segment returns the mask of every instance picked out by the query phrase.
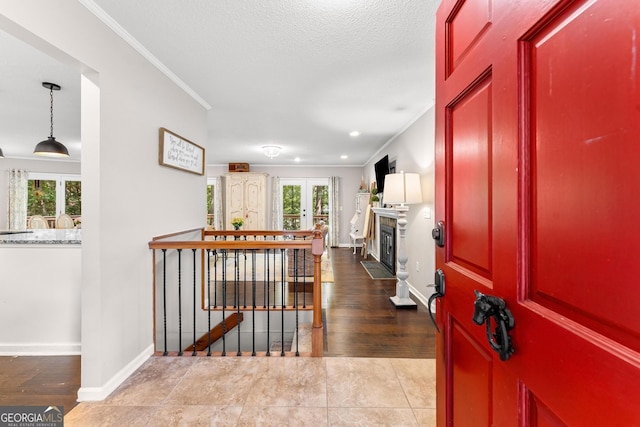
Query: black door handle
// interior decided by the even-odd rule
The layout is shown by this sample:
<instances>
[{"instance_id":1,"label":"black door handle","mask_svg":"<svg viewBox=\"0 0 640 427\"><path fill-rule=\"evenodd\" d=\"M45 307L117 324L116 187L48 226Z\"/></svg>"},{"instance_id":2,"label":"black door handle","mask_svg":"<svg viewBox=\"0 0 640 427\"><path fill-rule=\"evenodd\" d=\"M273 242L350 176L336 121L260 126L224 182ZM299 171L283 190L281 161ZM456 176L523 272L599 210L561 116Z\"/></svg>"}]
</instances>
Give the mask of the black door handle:
<instances>
[{"instance_id":1,"label":"black door handle","mask_svg":"<svg viewBox=\"0 0 640 427\"><path fill-rule=\"evenodd\" d=\"M434 314L431 309L432 302L436 299L444 296L445 290L445 277L444 272L440 269L436 269L434 277L434 284L427 286L430 287L435 287L435 292L429 297L428 304L428 310L430 318L435 327L437 332L440 333Z\"/></svg>"},{"instance_id":2,"label":"black door handle","mask_svg":"<svg viewBox=\"0 0 640 427\"><path fill-rule=\"evenodd\" d=\"M506 308L506 303L503 299L493 296L483 294L477 290L473 290L475 295L473 322L480 326L485 322L486 328L486 336L491 347L494 351L498 352L502 361L508 360L515 351L511 344L511 338L508 333L514 326L514 319L509 309ZM495 331L491 331L491 318L493 317L495 321Z\"/></svg>"}]
</instances>

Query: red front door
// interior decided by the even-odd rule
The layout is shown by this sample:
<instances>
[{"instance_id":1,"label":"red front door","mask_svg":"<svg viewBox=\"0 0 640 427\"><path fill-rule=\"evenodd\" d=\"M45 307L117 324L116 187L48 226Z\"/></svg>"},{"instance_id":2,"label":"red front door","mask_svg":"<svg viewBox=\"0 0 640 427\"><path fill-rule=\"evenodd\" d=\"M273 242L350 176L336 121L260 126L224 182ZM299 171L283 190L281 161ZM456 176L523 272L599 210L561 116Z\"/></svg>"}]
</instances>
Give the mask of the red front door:
<instances>
[{"instance_id":1,"label":"red front door","mask_svg":"<svg viewBox=\"0 0 640 427\"><path fill-rule=\"evenodd\" d=\"M437 266L446 274L445 296L438 301L437 385L439 426L640 426L640 4L634 0L557 1L549 0L443 0L437 15L436 184L436 218L445 222L446 244L436 250ZM514 327L510 332L514 353L504 361L488 343L485 327L473 323L475 291L503 299L514 317Z\"/></svg>"}]
</instances>

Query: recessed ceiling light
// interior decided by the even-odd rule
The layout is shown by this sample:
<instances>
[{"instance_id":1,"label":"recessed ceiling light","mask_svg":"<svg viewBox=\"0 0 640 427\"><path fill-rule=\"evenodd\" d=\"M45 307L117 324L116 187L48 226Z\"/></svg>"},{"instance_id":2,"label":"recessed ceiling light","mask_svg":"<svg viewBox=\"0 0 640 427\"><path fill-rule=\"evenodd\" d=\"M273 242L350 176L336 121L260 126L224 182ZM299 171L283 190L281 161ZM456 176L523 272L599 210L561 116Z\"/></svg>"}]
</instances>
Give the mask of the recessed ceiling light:
<instances>
[{"instance_id":1,"label":"recessed ceiling light","mask_svg":"<svg viewBox=\"0 0 640 427\"><path fill-rule=\"evenodd\" d=\"M340 158L342 159L346 159L349 157L346 155L341 155Z\"/></svg>"},{"instance_id":2,"label":"recessed ceiling light","mask_svg":"<svg viewBox=\"0 0 640 427\"><path fill-rule=\"evenodd\" d=\"M300 162L301 161L300 157L297 157L293 160L296 162Z\"/></svg>"},{"instance_id":3,"label":"recessed ceiling light","mask_svg":"<svg viewBox=\"0 0 640 427\"><path fill-rule=\"evenodd\" d=\"M350 136L355 137L359 136L360 134L360 132L358 131L353 131L349 133Z\"/></svg>"}]
</instances>

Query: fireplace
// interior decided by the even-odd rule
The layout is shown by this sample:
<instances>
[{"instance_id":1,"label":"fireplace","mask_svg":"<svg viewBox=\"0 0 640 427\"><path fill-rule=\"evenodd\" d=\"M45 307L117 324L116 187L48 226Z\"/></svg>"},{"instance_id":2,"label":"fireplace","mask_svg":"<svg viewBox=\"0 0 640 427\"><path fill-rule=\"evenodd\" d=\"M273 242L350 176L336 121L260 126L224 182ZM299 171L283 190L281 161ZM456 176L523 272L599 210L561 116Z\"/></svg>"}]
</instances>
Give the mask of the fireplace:
<instances>
[{"instance_id":1,"label":"fireplace","mask_svg":"<svg viewBox=\"0 0 640 427\"><path fill-rule=\"evenodd\" d=\"M380 216L380 241L379 239L380 246L380 263L388 269L394 276L396 272L396 226L397 220L394 218Z\"/></svg>"}]
</instances>

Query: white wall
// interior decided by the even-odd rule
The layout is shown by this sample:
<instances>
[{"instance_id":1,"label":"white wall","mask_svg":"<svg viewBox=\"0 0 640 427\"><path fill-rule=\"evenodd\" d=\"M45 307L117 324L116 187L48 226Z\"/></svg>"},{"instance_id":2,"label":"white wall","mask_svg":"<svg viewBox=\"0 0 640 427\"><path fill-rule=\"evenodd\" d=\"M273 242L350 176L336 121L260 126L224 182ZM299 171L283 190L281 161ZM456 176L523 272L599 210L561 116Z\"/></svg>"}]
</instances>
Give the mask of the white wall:
<instances>
[{"instance_id":1,"label":"white wall","mask_svg":"<svg viewBox=\"0 0 640 427\"><path fill-rule=\"evenodd\" d=\"M21 244L0 244L0 269L2 276L0 298L0 324L4 325L0 330L0 355L14 355L79 354L81 349L80 306L81 280L81 245L43 245Z\"/></svg>"},{"instance_id":2,"label":"white wall","mask_svg":"<svg viewBox=\"0 0 640 427\"><path fill-rule=\"evenodd\" d=\"M206 111L134 51L78 2L42 2L35 7L32 2L3 2L0 28L70 65L75 67L85 76L82 81L82 145L83 220L82 271L82 386L79 394L81 399L101 399L112 390L150 354L153 340L152 257L147 245L152 236L182 229L201 227L206 214L205 201L206 177L158 166L159 127L165 127L201 145L206 141Z\"/></svg>"},{"instance_id":3,"label":"white wall","mask_svg":"<svg viewBox=\"0 0 640 427\"><path fill-rule=\"evenodd\" d=\"M432 284L435 270L435 246L431 236L431 231L434 225L434 179L435 167L434 163L435 115L433 107L419 117L415 122L371 158L364 169L364 175L369 183L375 181L374 164L385 155L389 155L390 162L396 161L396 172L416 173L420 174L423 199L423 204L410 205L407 217L406 247L409 260L406 266L409 276L407 280L410 285L412 292L420 293L420 298L426 301L433 292L433 288L427 288L427 284ZM429 210L431 218L424 218L425 209ZM377 239L370 244L370 248L377 247L378 243ZM416 262L419 263L419 271L416 270Z\"/></svg>"},{"instance_id":4,"label":"white wall","mask_svg":"<svg viewBox=\"0 0 640 427\"><path fill-rule=\"evenodd\" d=\"M340 205L340 215L339 219L340 227L340 235L339 239L340 245L345 246L349 244L349 222L355 211L356 207L355 197L361 181L363 168L358 166L348 167L343 167L275 166L250 165L250 171L255 172L266 173L269 175L268 182L269 182L268 189L269 195L267 204L271 207L271 177L277 176L281 178L327 178L333 176L338 176L341 178L340 187L341 198ZM228 165L212 165L207 167L206 174L210 178L228 173ZM271 224L271 219L269 216L267 224Z\"/></svg>"}]
</instances>

